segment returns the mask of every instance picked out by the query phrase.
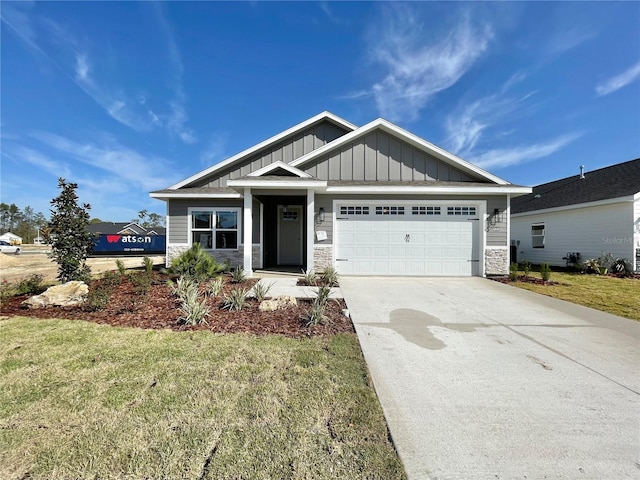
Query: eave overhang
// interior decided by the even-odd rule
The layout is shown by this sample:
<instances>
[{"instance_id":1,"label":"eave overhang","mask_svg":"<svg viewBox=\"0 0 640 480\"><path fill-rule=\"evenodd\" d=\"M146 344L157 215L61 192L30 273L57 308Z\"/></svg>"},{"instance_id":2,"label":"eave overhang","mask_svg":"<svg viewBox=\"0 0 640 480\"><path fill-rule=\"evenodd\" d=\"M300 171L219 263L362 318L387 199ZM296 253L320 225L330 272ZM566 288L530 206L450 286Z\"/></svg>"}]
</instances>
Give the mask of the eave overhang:
<instances>
[{"instance_id":1,"label":"eave overhang","mask_svg":"<svg viewBox=\"0 0 640 480\"><path fill-rule=\"evenodd\" d=\"M328 193L355 194L397 194L401 195L422 194L437 194L476 195L506 195L517 196L531 193L531 187L498 185L476 186L368 186L352 186L345 185L341 186L328 186L323 192Z\"/></svg>"}]
</instances>

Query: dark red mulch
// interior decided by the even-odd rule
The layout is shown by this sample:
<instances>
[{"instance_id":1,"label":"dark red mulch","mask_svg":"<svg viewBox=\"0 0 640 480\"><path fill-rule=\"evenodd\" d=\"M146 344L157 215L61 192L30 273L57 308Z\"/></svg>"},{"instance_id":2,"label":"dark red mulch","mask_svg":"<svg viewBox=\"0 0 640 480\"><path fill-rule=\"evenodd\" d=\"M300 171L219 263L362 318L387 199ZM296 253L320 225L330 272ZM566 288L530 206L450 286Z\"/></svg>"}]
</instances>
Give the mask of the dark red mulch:
<instances>
[{"instance_id":1,"label":"dark red mulch","mask_svg":"<svg viewBox=\"0 0 640 480\"><path fill-rule=\"evenodd\" d=\"M257 335L280 334L295 338L311 336L322 336L355 331L351 321L341 313L346 306L343 300L329 300L324 314L330 319L326 325L319 325L305 328L303 320L311 306L311 300L298 300L298 305L273 312L262 312L258 310L259 302L254 298L249 299L246 307L239 311L230 312L222 308L222 296L234 288L250 288L256 280L248 280L240 284L233 284L227 278L222 294L214 299L209 298L210 315L207 320L208 324L189 326L180 322L180 312L177 299L171 294L171 289L166 283L167 277L154 271L152 284L146 295L139 293L138 287L127 278L115 287L107 305L104 309L95 312L83 307L56 307L37 309L25 309L21 304L28 296L15 297L2 305L1 313L5 316L23 316L39 318L62 318L88 321L115 326L149 329L170 329L176 331L207 330L220 333L247 333ZM102 281L98 280L91 283L90 289L96 288Z\"/></svg>"},{"instance_id":2,"label":"dark red mulch","mask_svg":"<svg viewBox=\"0 0 640 480\"><path fill-rule=\"evenodd\" d=\"M546 281L539 278L532 277L523 275L519 275L517 281L519 282L535 284L542 285L557 285L560 283L552 280ZM501 276L499 277L488 277L492 280L502 283L506 284L515 283L507 276Z\"/></svg>"}]
</instances>

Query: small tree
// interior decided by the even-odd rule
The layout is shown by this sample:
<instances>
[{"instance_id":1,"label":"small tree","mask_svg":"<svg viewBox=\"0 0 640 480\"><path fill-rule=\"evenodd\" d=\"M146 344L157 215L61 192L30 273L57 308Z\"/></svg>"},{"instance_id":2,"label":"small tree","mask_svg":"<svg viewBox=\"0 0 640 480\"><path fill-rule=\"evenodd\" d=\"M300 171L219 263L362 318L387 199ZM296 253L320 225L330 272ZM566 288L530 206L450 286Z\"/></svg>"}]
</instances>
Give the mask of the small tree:
<instances>
[{"instance_id":1,"label":"small tree","mask_svg":"<svg viewBox=\"0 0 640 480\"><path fill-rule=\"evenodd\" d=\"M58 263L58 279L62 282L77 280L88 281L90 277L90 267L86 264L86 260L93 247L93 238L87 229L90 219L89 212L90 204L79 205L76 190L78 186L74 183L68 183L63 179L59 177L58 186L61 190L60 195L52 200L51 218L48 231L45 238L52 247L51 257Z\"/></svg>"}]
</instances>

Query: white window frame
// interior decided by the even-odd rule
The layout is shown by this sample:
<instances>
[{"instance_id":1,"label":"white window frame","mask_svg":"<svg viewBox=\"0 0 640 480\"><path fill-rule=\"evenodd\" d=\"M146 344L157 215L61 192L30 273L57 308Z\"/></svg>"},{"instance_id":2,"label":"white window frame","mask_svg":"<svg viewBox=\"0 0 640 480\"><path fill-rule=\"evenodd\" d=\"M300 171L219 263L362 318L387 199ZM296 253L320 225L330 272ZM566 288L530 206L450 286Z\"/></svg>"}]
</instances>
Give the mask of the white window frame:
<instances>
[{"instance_id":1,"label":"white window frame","mask_svg":"<svg viewBox=\"0 0 640 480\"><path fill-rule=\"evenodd\" d=\"M532 248L545 248L546 240L546 230L545 223L535 223L531 225L531 234ZM538 229L541 227L542 229L541 234L534 234L534 229ZM536 244L538 240L539 244Z\"/></svg>"},{"instance_id":2,"label":"white window frame","mask_svg":"<svg viewBox=\"0 0 640 480\"><path fill-rule=\"evenodd\" d=\"M211 231L212 239L211 238L212 248L206 248L206 250L214 251L218 250L225 251L231 251L238 250L242 244L242 209L238 207L227 207L218 206L214 207L188 207L188 244L193 246L193 233L200 231L202 232ZM219 248L216 244L216 233L219 231L237 231L236 243L236 247L228 248ZM237 216L236 229L230 229L216 228L217 216L218 212L235 212ZM211 214L212 218L212 223L211 228L206 229L196 228L193 227L193 217L195 212L206 212Z\"/></svg>"}]
</instances>

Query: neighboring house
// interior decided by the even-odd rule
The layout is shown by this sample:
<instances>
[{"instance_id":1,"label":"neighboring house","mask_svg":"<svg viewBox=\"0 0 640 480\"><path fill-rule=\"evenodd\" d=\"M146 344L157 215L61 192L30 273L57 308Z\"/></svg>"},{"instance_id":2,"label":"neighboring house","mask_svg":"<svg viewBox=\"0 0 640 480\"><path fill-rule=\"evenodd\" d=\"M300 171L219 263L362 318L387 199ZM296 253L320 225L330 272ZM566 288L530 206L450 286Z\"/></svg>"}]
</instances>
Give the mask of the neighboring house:
<instances>
[{"instance_id":1,"label":"neighboring house","mask_svg":"<svg viewBox=\"0 0 640 480\"><path fill-rule=\"evenodd\" d=\"M0 240L5 241L11 244L12 245L18 245L22 244L22 237L21 237L10 232L7 232L1 235L0 236Z\"/></svg>"},{"instance_id":2,"label":"neighboring house","mask_svg":"<svg viewBox=\"0 0 640 480\"><path fill-rule=\"evenodd\" d=\"M576 260L578 252L582 261L609 253L613 255L630 261L637 271L640 267L640 158L586 173L582 170L581 174L533 187L533 193L513 199L511 217L512 245L517 246L517 260L528 260L536 263L547 262L552 265L563 266L570 260Z\"/></svg>"},{"instance_id":3,"label":"neighboring house","mask_svg":"<svg viewBox=\"0 0 640 480\"><path fill-rule=\"evenodd\" d=\"M256 268L324 269L331 266L344 275L470 275L503 274L508 271L510 197L529 193L531 188L514 185L450 153L383 119L358 127L328 112L324 112L164 190L151 192L151 197L167 201L167 262L195 243L199 243L220 261L229 259L232 265L242 267L249 275Z\"/></svg>"},{"instance_id":4,"label":"neighboring house","mask_svg":"<svg viewBox=\"0 0 640 480\"><path fill-rule=\"evenodd\" d=\"M153 227L148 230L141 226L135 222L103 222L99 223L88 224L87 230L94 235L104 234L117 235L165 235L166 232L164 227Z\"/></svg>"}]
</instances>

